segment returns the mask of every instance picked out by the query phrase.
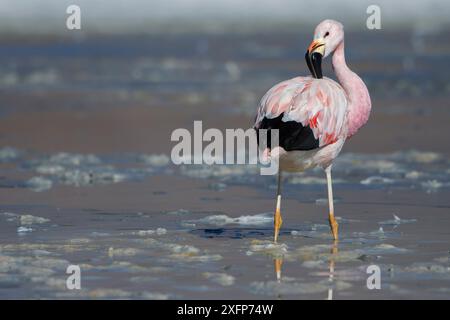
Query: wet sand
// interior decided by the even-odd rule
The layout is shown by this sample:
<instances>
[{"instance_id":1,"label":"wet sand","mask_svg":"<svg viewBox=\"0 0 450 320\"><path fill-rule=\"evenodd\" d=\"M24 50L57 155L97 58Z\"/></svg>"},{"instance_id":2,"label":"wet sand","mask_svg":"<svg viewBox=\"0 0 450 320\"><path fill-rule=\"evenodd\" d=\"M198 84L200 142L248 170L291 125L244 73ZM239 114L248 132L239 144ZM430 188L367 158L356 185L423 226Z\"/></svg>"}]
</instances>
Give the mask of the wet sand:
<instances>
[{"instance_id":1,"label":"wet sand","mask_svg":"<svg viewBox=\"0 0 450 320\"><path fill-rule=\"evenodd\" d=\"M333 244L327 223L326 186L320 169L285 177L282 210L284 222L279 245L271 244L275 186L275 177L260 176L257 168L250 166L175 166L170 163L170 133L176 128L192 129L194 120L203 120L204 128L250 128L258 100L271 84L306 72L302 56L310 35L204 35L87 39L77 42L55 39L2 40L0 92L0 298L230 299L241 298L272 299L411 299L450 298L449 166L448 125L450 118L448 98L450 91L448 74L434 67L450 63L450 48L440 41L445 34L417 38L407 33L374 36L374 46L369 48L363 34L348 34L348 62L368 83L374 107L369 124L347 143L335 166L336 215L340 218L340 242ZM82 290L68 290L65 285L67 265L78 264L82 272ZM375 263L382 271L381 291L366 289L366 267ZM281 264L281 280L275 277ZM330 266L335 268L330 281Z\"/></svg>"}]
</instances>

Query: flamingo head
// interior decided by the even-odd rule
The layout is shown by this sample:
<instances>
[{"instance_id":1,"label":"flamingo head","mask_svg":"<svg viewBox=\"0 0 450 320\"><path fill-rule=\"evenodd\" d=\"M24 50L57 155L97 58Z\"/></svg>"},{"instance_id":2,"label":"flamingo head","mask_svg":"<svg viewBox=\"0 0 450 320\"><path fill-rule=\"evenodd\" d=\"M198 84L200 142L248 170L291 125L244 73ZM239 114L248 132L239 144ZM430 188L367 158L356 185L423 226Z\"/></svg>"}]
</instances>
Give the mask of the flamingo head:
<instances>
[{"instance_id":1,"label":"flamingo head","mask_svg":"<svg viewBox=\"0 0 450 320\"><path fill-rule=\"evenodd\" d=\"M306 61L312 74L316 78L322 78L321 62L322 58L326 58L329 54L333 52L344 39L344 32L342 24L334 20L327 19L321 22L316 28L314 34L314 38L305 55Z\"/></svg>"}]
</instances>

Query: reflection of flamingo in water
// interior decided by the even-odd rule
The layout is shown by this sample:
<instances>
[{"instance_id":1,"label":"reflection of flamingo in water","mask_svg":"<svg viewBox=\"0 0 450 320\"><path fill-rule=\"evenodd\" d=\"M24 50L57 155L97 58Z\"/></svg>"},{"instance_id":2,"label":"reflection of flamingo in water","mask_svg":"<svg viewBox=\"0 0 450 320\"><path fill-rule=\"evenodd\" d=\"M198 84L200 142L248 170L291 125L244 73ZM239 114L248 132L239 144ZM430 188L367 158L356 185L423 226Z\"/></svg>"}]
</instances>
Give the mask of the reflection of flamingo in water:
<instances>
[{"instance_id":1,"label":"reflection of flamingo in water","mask_svg":"<svg viewBox=\"0 0 450 320\"><path fill-rule=\"evenodd\" d=\"M330 254L329 267L329 279L330 285L328 289L328 293L327 300L333 300L333 291L335 267L335 257L338 253L338 250L337 241L334 241Z\"/></svg>"},{"instance_id":2,"label":"reflection of flamingo in water","mask_svg":"<svg viewBox=\"0 0 450 320\"><path fill-rule=\"evenodd\" d=\"M279 129L279 145L272 148L268 138L265 154L270 157L278 158L280 162L280 169L278 175L277 203L274 221L274 239L276 243L282 222L280 210L281 194L281 171L303 171L311 167L320 166L326 170L329 204L329 222L334 239L338 239L338 224L334 216L331 171L332 162L338 155L345 141L358 131L368 120L371 108L371 103L368 91L362 79L348 68L345 61L344 48L344 33L342 24L332 20L325 20L316 27L313 40L306 53L306 59L311 72L314 77L298 77L281 82L270 89L261 100L254 126L256 130L265 129ZM326 57L333 52L332 65L340 84L328 78L322 78L321 59Z\"/></svg>"},{"instance_id":3,"label":"reflection of flamingo in water","mask_svg":"<svg viewBox=\"0 0 450 320\"><path fill-rule=\"evenodd\" d=\"M338 244L337 240L335 241L334 241L330 251L329 268L328 276L329 284L327 295L327 300L333 300L334 272L335 274L335 260L336 256L338 253ZM277 257L275 258L274 259L274 267L277 281L281 283L282 271L283 257Z\"/></svg>"}]
</instances>

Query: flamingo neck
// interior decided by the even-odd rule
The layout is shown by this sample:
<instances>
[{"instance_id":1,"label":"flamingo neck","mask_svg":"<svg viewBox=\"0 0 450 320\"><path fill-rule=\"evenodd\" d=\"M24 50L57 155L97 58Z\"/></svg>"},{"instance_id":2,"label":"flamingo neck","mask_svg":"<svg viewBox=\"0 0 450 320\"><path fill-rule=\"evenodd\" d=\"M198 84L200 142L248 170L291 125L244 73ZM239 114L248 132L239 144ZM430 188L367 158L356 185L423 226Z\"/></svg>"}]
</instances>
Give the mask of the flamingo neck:
<instances>
[{"instance_id":1,"label":"flamingo neck","mask_svg":"<svg viewBox=\"0 0 450 320\"><path fill-rule=\"evenodd\" d=\"M342 41L333 53L332 62L333 68L337 77L347 96L348 102L348 114L347 118L348 124L348 128L347 137L350 137L357 132L357 130L365 124L368 120L371 108L371 102L368 90L362 79L356 74L348 68L345 60L344 45L344 41Z\"/></svg>"}]
</instances>

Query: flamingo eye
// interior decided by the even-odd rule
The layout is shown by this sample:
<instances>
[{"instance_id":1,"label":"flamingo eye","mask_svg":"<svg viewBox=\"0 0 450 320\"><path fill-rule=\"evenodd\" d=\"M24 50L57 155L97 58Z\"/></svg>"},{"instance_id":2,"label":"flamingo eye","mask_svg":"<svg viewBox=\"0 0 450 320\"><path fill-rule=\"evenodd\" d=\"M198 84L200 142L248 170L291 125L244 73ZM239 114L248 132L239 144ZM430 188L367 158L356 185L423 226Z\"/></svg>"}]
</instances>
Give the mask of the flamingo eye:
<instances>
[{"instance_id":1,"label":"flamingo eye","mask_svg":"<svg viewBox=\"0 0 450 320\"><path fill-rule=\"evenodd\" d=\"M326 32L324 36L324 38L328 36L329 36L329 32Z\"/></svg>"}]
</instances>

